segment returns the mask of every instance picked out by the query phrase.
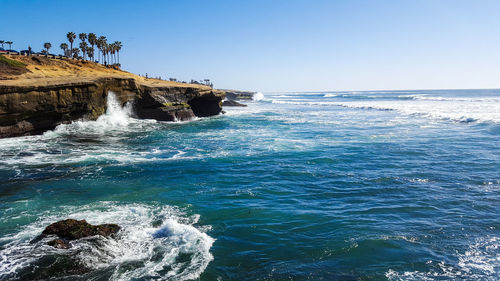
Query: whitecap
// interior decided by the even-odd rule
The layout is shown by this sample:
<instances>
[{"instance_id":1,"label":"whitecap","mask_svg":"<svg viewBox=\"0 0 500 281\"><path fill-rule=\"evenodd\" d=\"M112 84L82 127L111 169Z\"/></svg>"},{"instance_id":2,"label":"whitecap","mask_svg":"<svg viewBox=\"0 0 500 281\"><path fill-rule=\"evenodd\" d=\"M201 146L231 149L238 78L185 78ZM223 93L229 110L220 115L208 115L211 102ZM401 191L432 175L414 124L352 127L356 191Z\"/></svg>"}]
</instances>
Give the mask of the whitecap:
<instances>
[{"instance_id":1,"label":"whitecap","mask_svg":"<svg viewBox=\"0 0 500 281\"><path fill-rule=\"evenodd\" d=\"M259 92L255 93L252 97L253 101L260 101L264 99L264 97L263 93Z\"/></svg>"},{"instance_id":2,"label":"whitecap","mask_svg":"<svg viewBox=\"0 0 500 281\"><path fill-rule=\"evenodd\" d=\"M213 258L210 249L215 240L209 236L200 228L193 226L198 222L199 215L188 216L174 207L140 204L119 204L112 202L106 202L78 207L60 207L40 214L40 220L25 226L18 232L0 239L4 245L0 252L0 279L8 279L16 275L22 279L22 271L36 269L37 261L48 255L66 255L75 257L77 261L94 271L104 270L112 272L111 280L128 280L146 277L157 280L189 280L198 278ZM45 245L47 238L36 243L29 243L32 239L38 236L48 224L64 218L85 219L91 224L116 223L122 227L116 239L108 238L95 238L72 241L73 248L67 250L56 249Z\"/></svg>"}]
</instances>

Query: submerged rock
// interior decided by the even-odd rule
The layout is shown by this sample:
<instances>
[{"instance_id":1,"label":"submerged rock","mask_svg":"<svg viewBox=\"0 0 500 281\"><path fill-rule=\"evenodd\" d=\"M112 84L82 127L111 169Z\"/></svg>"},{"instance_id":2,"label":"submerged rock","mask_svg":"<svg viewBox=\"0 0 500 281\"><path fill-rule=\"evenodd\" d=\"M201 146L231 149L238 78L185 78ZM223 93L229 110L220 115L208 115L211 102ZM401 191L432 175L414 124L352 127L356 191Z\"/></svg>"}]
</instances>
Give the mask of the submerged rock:
<instances>
[{"instance_id":1,"label":"submerged rock","mask_svg":"<svg viewBox=\"0 0 500 281\"><path fill-rule=\"evenodd\" d=\"M42 256L34 262L29 264L24 268L22 268L13 275L9 276L8 280L36 281L45 280L90 280L81 276L92 271L93 269L87 266L75 257L58 254L49 254Z\"/></svg>"},{"instance_id":2,"label":"submerged rock","mask_svg":"<svg viewBox=\"0 0 500 281\"><path fill-rule=\"evenodd\" d=\"M79 239L91 236L100 235L106 237L110 236L117 233L120 229L120 226L113 224L108 224L94 225L90 224L85 220L81 220L67 219L48 225L42 233L43 236L50 235L57 235L60 239L53 240L48 243L50 245L57 248L69 248L70 246L66 240L72 240Z\"/></svg>"},{"instance_id":3,"label":"submerged rock","mask_svg":"<svg viewBox=\"0 0 500 281\"><path fill-rule=\"evenodd\" d=\"M243 107L247 107L247 105L237 102L233 100L227 100L223 101L222 107L223 106L234 106Z\"/></svg>"}]
</instances>

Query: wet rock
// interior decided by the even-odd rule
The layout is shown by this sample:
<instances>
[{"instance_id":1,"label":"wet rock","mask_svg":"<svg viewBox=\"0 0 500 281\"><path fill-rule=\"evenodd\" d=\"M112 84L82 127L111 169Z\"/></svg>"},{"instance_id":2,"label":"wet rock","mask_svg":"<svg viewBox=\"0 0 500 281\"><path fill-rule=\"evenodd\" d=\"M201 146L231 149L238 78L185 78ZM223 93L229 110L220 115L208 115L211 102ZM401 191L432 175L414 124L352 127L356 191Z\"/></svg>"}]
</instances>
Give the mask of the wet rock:
<instances>
[{"instance_id":1,"label":"wet rock","mask_svg":"<svg viewBox=\"0 0 500 281\"><path fill-rule=\"evenodd\" d=\"M222 107L223 106L230 106L243 107L247 107L247 105L237 102L233 100L227 100L223 101Z\"/></svg>"},{"instance_id":2,"label":"wet rock","mask_svg":"<svg viewBox=\"0 0 500 281\"><path fill-rule=\"evenodd\" d=\"M50 241L46 244L55 248L62 249L67 249L71 248L71 244L66 240L60 239L55 239Z\"/></svg>"},{"instance_id":3,"label":"wet rock","mask_svg":"<svg viewBox=\"0 0 500 281\"><path fill-rule=\"evenodd\" d=\"M117 233L121 227L115 224L110 224L92 225L85 221L87 220L81 220L67 219L65 220L59 221L48 226L45 229L42 233L42 235L56 235L61 238L69 240L73 240L91 236L100 235L106 237L110 236ZM57 245L63 245L58 242L53 243Z\"/></svg>"},{"instance_id":4,"label":"wet rock","mask_svg":"<svg viewBox=\"0 0 500 281\"><path fill-rule=\"evenodd\" d=\"M22 136L34 131L34 127L32 123L25 121L21 121L9 126L0 126L0 138L12 136Z\"/></svg>"}]
</instances>

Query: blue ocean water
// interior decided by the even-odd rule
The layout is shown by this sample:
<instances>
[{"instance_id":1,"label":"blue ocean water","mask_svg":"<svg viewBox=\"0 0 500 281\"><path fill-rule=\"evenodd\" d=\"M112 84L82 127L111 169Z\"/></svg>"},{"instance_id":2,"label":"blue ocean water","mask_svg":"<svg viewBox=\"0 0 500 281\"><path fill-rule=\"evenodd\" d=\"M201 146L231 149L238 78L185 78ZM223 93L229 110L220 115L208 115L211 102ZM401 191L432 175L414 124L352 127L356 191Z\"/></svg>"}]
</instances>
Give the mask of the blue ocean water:
<instances>
[{"instance_id":1,"label":"blue ocean water","mask_svg":"<svg viewBox=\"0 0 500 281\"><path fill-rule=\"evenodd\" d=\"M186 122L166 123L133 119L133 104L121 109L110 93L108 112L97 121L80 121L60 126L44 135L0 140L0 280L200 280L499 280L500 274L500 90L292 93L261 93L244 108L226 108L226 115ZM58 250L45 245L45 241L30 243L49 223L66 218L85 219L91 223L118 223L123 227L117 239L98 238L74 242L71 250ZM88 269L83 275L66 277L58 273L65 256Z\"/></svg>"}]
</instances>

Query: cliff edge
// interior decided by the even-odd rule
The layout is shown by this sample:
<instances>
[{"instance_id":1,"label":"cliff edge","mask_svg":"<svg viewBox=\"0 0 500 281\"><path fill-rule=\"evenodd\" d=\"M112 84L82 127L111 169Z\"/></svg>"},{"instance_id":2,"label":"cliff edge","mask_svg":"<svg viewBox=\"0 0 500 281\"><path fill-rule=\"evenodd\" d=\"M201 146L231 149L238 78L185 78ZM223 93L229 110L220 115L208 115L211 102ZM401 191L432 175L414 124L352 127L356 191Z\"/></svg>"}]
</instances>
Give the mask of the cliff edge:
<instances>
[{"instance_id":1,"label":"cliff edge","mask_svg":"<svg viewBox=\"0 0 500 281\"><path fill-rule=\"evenodd\" d=\"M132 102L138 118L165 121L188 120L194 117L205 117L219 114L222 110L221 103L225 96L225 91L215 90L206 86L145 78L116 68L106 67L96 63L65 58L58 59L41 56L29 56L5 55L0 57L0 138L37 134L53 129L60 124L83 118L95 120L106 111L107 97L108 92L113 92L123 104L127 102Z\"/></svg>"}]
</instances>

